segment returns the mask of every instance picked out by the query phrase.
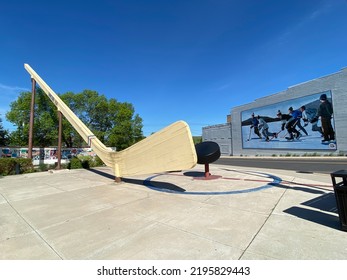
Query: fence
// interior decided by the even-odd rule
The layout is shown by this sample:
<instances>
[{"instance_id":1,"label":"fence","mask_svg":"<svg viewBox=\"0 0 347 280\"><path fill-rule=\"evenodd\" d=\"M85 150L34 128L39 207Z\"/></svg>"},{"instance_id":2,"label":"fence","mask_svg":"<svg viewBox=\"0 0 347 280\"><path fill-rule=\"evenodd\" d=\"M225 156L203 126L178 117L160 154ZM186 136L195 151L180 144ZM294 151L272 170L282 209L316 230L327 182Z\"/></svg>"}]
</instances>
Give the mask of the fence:
<instances>
[{"instance_id":1,"label":"fence","mask_svg":"<svg viewBox=\"0 0 347 280\"><path fill-rule=\"evenodd\" d=\"M46 148L32 148L33 162L34 165L38 165L42 163L47 164L53 164L58 161L58 151L57 147L50 147ZM62 163L69 161L71 158L79 155L96 157L96 155L91 148L62 148ZM28 158L28 148L24 147L0 147L0 157L24 158Z\"/></svg>"}]
</instances>

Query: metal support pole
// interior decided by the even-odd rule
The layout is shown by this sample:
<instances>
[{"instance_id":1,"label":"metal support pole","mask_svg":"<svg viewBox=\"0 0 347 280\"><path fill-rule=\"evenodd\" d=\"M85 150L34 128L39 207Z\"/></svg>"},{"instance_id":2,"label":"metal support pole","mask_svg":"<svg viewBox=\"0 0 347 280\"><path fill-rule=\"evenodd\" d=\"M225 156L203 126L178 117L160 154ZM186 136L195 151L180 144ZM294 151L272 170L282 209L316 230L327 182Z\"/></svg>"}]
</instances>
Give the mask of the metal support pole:
<instances>
[{"instance_id":1,"label":"metal support pole","mask_svg":"<svg viewBox=\"0 0 347 280\"><path fill-rule=\"evenodd\" d=\"M33 134L34 118L35 96L36 88L36 81L32 78L31 77L32 85L32 93L31 102L30 115L29 130L29 134L28 153L28 158L32 159L33 138Z\"/></svg>"},{"instance_id":2,"label":"metal support pole","mask_svg":"<svg viewBox=\"0 0 347 280\"><path fill-rule=\"evenodd\" d=\"M211 175L209 171L209 165L207 162L205 165L205 175L204 173L205 178L209 177Z\"/></svg>"},{"instance_id":3,"label":"metal support pole","mask_svg":"<svg viewBox=\"0 0 347 280\"><path fill-rule=\"evenodd\" d=\"M59 110L58 113L58 118L59 122L58 133L58 149L57 154L58 152L58 157L57 168L55 169L61 169L61 165L62 147L62 114Z\"/></svg>"}]
</instances>

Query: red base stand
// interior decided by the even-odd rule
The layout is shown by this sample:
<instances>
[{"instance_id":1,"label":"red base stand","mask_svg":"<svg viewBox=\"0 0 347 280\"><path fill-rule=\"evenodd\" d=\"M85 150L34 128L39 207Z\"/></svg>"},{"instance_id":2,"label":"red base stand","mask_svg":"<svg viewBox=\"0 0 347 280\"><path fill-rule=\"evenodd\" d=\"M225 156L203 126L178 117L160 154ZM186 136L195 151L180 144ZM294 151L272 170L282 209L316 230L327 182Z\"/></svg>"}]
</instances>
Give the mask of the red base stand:
<instances>
[{"instance_id":1,"label":"red base stand","mask_svg":"<svg viewBox=\"0 0 347 280\"><path fill-rule=\"evenodd\" d=\"M204 177L196 177L193 179L198 180L212 180L222 178L222 176L216 175L211 175L211 173L209 171L209 164L205 164L205 168Z\"/></svg>"}]
</instances>

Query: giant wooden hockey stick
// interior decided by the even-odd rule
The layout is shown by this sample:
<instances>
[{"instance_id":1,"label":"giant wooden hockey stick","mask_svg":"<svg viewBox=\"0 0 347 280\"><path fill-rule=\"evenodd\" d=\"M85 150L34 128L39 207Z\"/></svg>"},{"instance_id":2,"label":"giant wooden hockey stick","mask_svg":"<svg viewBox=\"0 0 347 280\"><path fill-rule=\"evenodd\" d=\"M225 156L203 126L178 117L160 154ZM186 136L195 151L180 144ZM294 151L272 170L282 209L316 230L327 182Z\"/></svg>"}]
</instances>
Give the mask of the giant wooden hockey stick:
<instances>
[{"instance_id":1,"label":"giant wooden hockey stick","mask_svg":"<svg viewBox=\"0 0 347 280\"><path fill-rule=\"evenodd\" d=\"M84 140L102 160L105 164L113 169L116 177L145 174L169 171L190 169L196 165L197 161L197 156L191 133L188 124L182 121L179 121L170 125L156 133L120 152L115 152L105 146L90 130L71 110L47 84L42 79L28 64L24 64L24 66L31 76L40 86L57 108L71 124Z\"/></svg>"}]
</instances>

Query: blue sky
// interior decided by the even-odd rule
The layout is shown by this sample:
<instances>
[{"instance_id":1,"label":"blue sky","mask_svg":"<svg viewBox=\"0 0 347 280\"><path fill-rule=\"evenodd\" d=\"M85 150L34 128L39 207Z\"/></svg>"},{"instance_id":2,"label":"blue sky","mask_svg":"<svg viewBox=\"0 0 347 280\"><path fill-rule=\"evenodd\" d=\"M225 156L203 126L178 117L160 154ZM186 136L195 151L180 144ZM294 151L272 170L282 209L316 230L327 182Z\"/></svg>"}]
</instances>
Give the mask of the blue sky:
<instances>
[{"instance_id":1,"label":"blue sky","mask_svg":"<svg viewBox=\"0 0 347 280\"><path fill-rule=\"evenodd\" d=\"M293 85L336 72L347 65L347 0L144 0L44 1L0 0L0 112L5 128L14 129L5 119L5 112L9 110L9 104L17 98L20 92L31 89L30 77L22 65L27 62L58 94L70 91L77 93L86 89L95 90L109 98L115 98L121 102L131 102L143 120L143 131L146 136L178 120L185 120L190 126L193 135L200 135L203 126L225 123L227 115L233 107L251 102L258 98L279 92Z\"/></svg>"}]
</instances>

